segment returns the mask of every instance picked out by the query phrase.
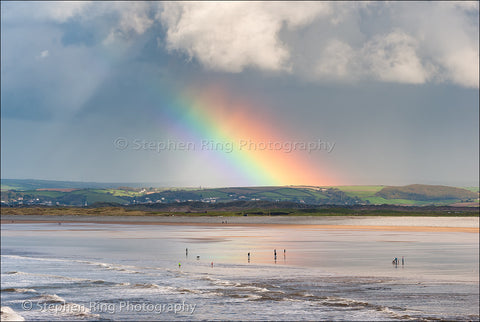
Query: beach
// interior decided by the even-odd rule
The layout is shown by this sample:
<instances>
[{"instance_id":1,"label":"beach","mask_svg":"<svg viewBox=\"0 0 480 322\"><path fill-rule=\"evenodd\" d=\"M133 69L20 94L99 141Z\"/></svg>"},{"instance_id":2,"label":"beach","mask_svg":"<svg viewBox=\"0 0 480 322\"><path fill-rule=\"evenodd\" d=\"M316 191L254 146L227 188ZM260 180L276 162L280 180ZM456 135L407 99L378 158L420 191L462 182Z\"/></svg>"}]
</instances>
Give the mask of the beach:
<instances>
[{"instance_id":1,"label":"beach","mask_svg":"<svg viewBox=\"0 0 480 322\"><path fill-rule=\"evenodd\" d=\"M255 225L284 225L293 227L312 226L327 229L352 229L375 230L420 231L455 231L479 233L479 217L431 217L409 216L225 216L180 216L176 215L164 216L80 216L68 215L64 216L52 215L1 215L1 224L16 223L72 223L125 224L148 225L160 224L197 225L242 225L246 226Z\"/></svg>"},{"instance_id":2,"label":"beach","mask_svg":"<svg viewBox=\"0 0 480 322\"><path fill-rule=\"evenodd\" d=\"M197 217L107 216L103 217L55 216L2 216L2 305L9 316L19 316L28 320L251 320L401 320L410 319L479 320L478 217L290 217ZM396 256L398 264L391 263Z\"/></svg>"}]
</instances>

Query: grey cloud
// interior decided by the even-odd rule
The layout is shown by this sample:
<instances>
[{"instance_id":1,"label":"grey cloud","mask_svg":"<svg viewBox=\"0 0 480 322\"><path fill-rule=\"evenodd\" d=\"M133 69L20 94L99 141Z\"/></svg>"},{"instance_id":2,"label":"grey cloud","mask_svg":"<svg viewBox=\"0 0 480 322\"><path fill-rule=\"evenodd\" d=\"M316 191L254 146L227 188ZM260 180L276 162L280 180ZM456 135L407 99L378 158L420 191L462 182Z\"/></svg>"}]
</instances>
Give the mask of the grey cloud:
<instances>
[{"instance_id":1,"label":"grey cloud","mask_svg":"<svg viewBox=\"0 0 480 322\"><path fill-rule=\"evenodd\" d=\"M247 67L252 66L265 70L289 70L289 51L285 44L279 39L278 34L282 27L292 29L298 28L310 22L316 17L327 14L330 7L324 3L299 3L294 5L287 3L240 2L206 3L177 2L167 3L159 17L165 25L167 30L166 40L168 49L186 53L188 57L197 59L208 68L232 72L241 72Z\"/></svg>"},{"instance_id":2,"label":"grey cloud","mask_svg":"<svg viewBox=\"0 0 480 322\"><path fill-rule=\"evenodd\" d=\"M157 24L164 25L165 45L172 55L180 54L199 63L207 69L238 74L248 68L292 74L301 78L314 80L361 81L370 79L376 81L415 84L448 82L467 87L478 88L479 51L478 40L478 2L372 2L301 2L297 3L281 2L107 2L40 2L29 5L2 4L2 18L8 25L16 22L10 16L35 21L48 21L65 25L65 35L63 39L66 44L78 41L88 45L100 42L106 46L121 46L126 47L135 45L134 37L144 34ZM68 26L73 22L78 34L68 33Z\"/></svg>"},{"instance_id":3,"label":"grey cloud","mask_svg":"<svg viewBox=\"0 0 480 322\"><path fill-rule=\"evenodd\" d=\"M419 84L425 83L431 76L431 72L427 67L423 66L421 61L417 54L417 48L418 44L417 40L401 31L394 31L388 34L376 36L371 40L365 43L362 48L358 49L353 48L347 43L336 40L336 39L329 41L321 53L316 66L315 71L317 77L322 78L341 80L375 79L380 81Z\"/></svg>"},{"instance_id":4,"label":"grey cloud","mask_svg":"<svg viewBox=\"0 0 480 322\"><path fill-rule=\"evenodd\" d=\"M303 7L299 4L288 4L291 11L284 11L285 3L247 5L227 3L221 4L184 2L180 3L168 3L160 16L166 27L167 45L170 50L184 52L188 57L196 59L207 68L237 73L248 67L292 73L301 77L322 79L357 80L373 79L379 81L419 84L430 82L449 82L468 87L478 87L478 22L470 17L473 11L478 13L478 5L458 6L453 3L366 3L359 4L324 2ZM312 28L313 32L303 32L305 28ZM281 36L286 33L291 33L285 40ZM317 73L312 77L312 67Z\"/></svg>"}]
</instances>

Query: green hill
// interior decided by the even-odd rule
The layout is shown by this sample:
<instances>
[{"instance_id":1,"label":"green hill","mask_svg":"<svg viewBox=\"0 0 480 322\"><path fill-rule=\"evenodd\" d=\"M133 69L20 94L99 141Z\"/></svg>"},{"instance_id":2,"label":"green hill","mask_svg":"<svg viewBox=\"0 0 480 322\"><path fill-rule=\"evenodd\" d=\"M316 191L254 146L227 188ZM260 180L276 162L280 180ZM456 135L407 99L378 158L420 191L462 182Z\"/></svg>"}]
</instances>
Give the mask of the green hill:
<instances>
[{"instance_id":1,"label":"green hill","mask_svg":"<svg viewBox=\"0 0 480 322\"><path fill-rule=\"evenodd\" d=\"M139 187L143 187L148 186L148 184L140 183L109 183L89 182L67 181L46 180L28 179L5 179L1 178L1 190L17 190L21 191L41 189L82 189L95 188L100 189L115 188L120 186Z\"/></svg>"},{"instance_id":2,"label":"green hill","mask_svg":"<svg viewBox=\"0 0 480 322\"><path fill-rule=\"evenodd\" d=\"M437 185L429 185L413 184L411 185L397 187L391 186L386 187L376 193L375 196L387 199L402 199L420 201L431 201L454 200L473 200L478 198L478 193L473 192L465 189L453 187Z\"/></svg>"},{"instance_id":3,"label":"green hill","mask_svg":"<svg viewBox=\"0 0 480 322\"><path fill-rule=\"evenodd\" d=\"M103 183L70 182L39 180L13 180L7 179L2 181L1 200L3 206L32 205L58 205L81 206L99 202L121 204L147 204L188 202L221 203L236 201L254 201L289 202L312 205L339 205L343 206L360 205L400 205L411 206L450 205L459 203L463 206L478 207L478 188L462 188L416 184L398 187L390 186L340 186L332 187L298 186L230 187L220 188L170 188L138 187L126 184L112 189L113 184Z\"/></svg>"}]
</instances>

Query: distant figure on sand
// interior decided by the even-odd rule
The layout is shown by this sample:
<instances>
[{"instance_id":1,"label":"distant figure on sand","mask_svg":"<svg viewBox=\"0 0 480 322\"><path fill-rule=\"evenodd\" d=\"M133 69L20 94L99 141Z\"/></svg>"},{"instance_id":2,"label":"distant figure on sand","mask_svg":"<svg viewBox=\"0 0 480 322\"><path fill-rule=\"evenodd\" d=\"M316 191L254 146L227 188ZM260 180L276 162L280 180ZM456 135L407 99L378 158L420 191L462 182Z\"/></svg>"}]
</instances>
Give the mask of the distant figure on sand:
<instances>
[{"instance_id":1,"label":"distant figure on sand","mask_svg":"<svg viewBox=\"0 0 480 322\"><path fill-rule=\"evenodd\" d=\"M214 264L215 263L211 262L211 266L213 269Z\"/></svg>"},{"instance_id":2,"label":"distant figure on sand","mask_svg":"<svg viewBox=\"0 0 480 322\"><path fill-rule=\"evenodd\" d=\"M179 268L181 268L181 263L178 264Z\"/></svg>"},{"instance_id":3,"label":"distant figure on sand","mask_svg":"<svg viewBox=\"0 0 480 322\"><path fill-rule=\"evenodd\" d=\"M402 257L402 266L403 266L405 262L404 257L403 255Z\"/></svg>"},{"instance_id":4,"label":"distant figure on sand","mask_svg":"<svg viewBox=\"0 0 480 322\"><path fill-rule=\"evenodd\" d=\"M250 252L248 252L248 260L250 263Z\"/></svg>"},{"instance_id":5,"label":"distant figure on sand","mask_svg":"<svg viewBox=\"0 0 480 322\"><path fill-rule=\"evenodd\" d=\"M396 256L392 262L393 265L397 265L398 263L398 259Z\"/></svg>"},{"instance_id":6,"label":"distant figure on sand","mask_svg":"<svg viewBox=\"0 0 480 322\"><path fill-rule=\"evenodd\" d=\"M186 248L186 256L188 256L188 248Z\"/></svg>"}]
</instances>

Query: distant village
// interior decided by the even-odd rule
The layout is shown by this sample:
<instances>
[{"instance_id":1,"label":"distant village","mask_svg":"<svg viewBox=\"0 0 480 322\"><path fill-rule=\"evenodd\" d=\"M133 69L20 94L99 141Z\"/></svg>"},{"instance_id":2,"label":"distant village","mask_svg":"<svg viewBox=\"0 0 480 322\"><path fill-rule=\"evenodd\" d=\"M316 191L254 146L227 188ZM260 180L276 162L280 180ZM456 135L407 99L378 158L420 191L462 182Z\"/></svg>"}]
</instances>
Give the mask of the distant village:
<instances>
[{"instance_id":1,"label":"distant village","mask_svg":"<svg viewBox=\"0 0 480 322\"><path fill-rule=\"evenodd\" d=\"M438 205L449 205L478 207L479 197L478 187L467 189L455 187L413 184L405 186L352 186L336 187L302 186L229 187L221 188L167 188L119 186L97 186L91 182L87 188L85 183L24 180L2 180L1 199L1 207L44 206L55 206L95 207L99 205L117 205L121 206L142 205L149 207L161 207L165 204L186 203L199 203L213 205L229 202L288 202L307 205L333 205L344 206L367 205L381 205L385 204L413 206Z\"/></svg>"},{"instance_id":2,"label":"distant village","mask_svg":"<svg viewBox=\"0 0 480 322\"><path fill-rule=\"evenodd\" d=\"M12 190L2 191L1 205L5 207L28 206L66 206L87 207L97 203L109 203L123 205L152 204L194 202L199 202L213 204L221 202L244 201L268 201L275 202L286 201L307 204L337 204L346 205L367 204L358 198L348 196L343 192L337 189L327 188L318 189L315 193L298 191L300 189L283 189L279 192L256 190L243 192L230 192L220 189L174 190L157 191L153 188L147 189L138 189L122 187L113 191L109 189L43 189L27 191L18 191Z\"/></svg>"}]
</instances>

